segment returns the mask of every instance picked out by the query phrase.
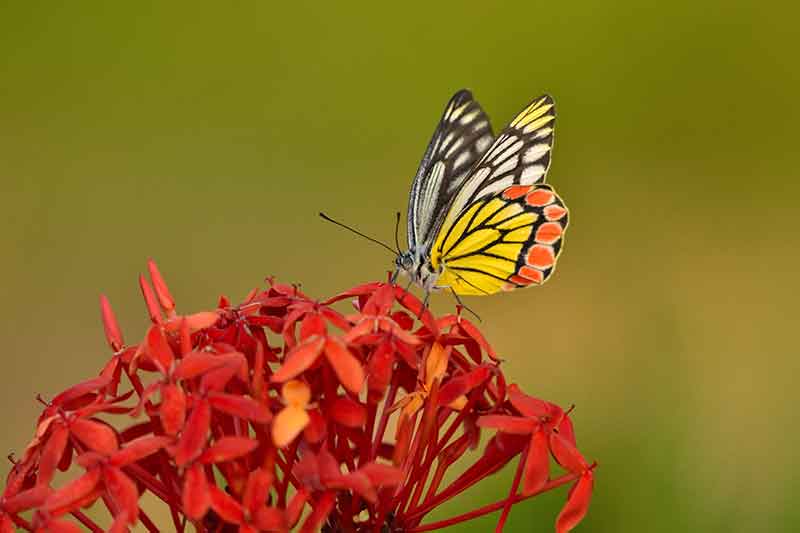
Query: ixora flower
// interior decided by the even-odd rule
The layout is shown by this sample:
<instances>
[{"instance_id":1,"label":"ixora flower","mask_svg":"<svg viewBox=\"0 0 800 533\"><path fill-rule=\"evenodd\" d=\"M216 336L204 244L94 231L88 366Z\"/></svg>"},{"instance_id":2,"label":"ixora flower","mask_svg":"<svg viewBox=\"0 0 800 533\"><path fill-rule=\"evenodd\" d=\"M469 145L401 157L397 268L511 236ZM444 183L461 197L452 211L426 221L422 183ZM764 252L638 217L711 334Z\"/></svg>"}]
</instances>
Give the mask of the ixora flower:
<instances>
[{"instance_id":1,"label":"ixora flower","mask_svg":"<svg viewBox=\"0 0 800 533\"><path fill-rule=\"evenodd\" d=\"M253 290L240 306L221 298L215 311L178 315L173 298L154 263L149 262L150 280L139 279L151 324L139 344L126 345L106 297L100 299L106 338L113 353L97 376L73 386L46 402L30 444L13 462L0 503L0 533L15 530L64 532L87 531L125 532L136 523L148 531L252 532L415 533L437 530L500 510L496 531L502 531L514 504L563 485L572 485L554 528L560 533L573 529L588 512L595 467L577 449L570 411L524 393L514 384L508 386L497 356L475 325L458 314L434 317L417 298L391 283L367 283L324 301L313 300L294 287L270 281L267 290ZM426 515L516 460L516 472L508 492L500 500L439 522L425 522ZM160 499L167 523L157 524L154 511ZM451 481L444 481L449 469L460 473ZM336 310L350 301L353 313ZM481 451L481 433L489 437Z\"/></svg>"}]
</instances>

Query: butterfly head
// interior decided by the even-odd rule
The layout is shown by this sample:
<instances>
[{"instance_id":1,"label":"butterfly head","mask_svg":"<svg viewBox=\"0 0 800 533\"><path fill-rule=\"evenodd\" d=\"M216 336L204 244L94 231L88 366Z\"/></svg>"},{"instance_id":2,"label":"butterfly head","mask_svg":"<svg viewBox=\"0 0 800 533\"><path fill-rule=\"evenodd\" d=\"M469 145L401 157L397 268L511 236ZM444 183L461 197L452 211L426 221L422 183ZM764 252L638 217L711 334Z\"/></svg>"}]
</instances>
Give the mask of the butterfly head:
<instances>
[{"instance_id":1,"label":"butterfly head","mask_svg":"<svg viewBox=\"0 0 800 533\"><path fill-rule=\"evenodd\" d=\"M440 272L433 268L425 255L418 253L414 249L400 252L395 259L396 270L395 279L400 272L407 275L412 281L427 291L434 290L436 281L439 278Z\"/></svg>"}]
</instances>

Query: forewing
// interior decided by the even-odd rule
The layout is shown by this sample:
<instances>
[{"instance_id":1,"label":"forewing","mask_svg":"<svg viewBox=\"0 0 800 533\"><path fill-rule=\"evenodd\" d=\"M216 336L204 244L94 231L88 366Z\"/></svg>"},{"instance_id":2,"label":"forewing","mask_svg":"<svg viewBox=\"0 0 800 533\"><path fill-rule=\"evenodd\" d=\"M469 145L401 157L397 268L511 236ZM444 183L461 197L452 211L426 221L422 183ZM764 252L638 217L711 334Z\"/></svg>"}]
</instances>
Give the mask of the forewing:
<instances>
[{"instance_id":1,"label":"forewing","mask_svg":"<svg viewBox=\"0 0 800 533\"><path fill-rule=\"evenodd\" d=\"M453 96L447 105L420 164L410 192L408 211L408 240L409 248L414 248L421 244L432 241L432 234L443 219L447 206L455 191L459 189L469 170L491 144L493 137L488 117L468 90L461 90Z\"/></svg>"},{"instance_id":2,"label":"forewing","mask_svg":"<svg viewBox=\"0 0 800 533\"><path fill-rule=\"evenodd\" d=\"M431 259L434 268L444 267L437 283L438 288L450 288L459 295L481 295L544 283L552 274L563 245L563 237L568 225L568 211L561 199L548 184L514 185L493 196L480 198L464 209L451 226L441 232L432 248Z\"/></svg>"},{"instance_id":3,"label":"forewing","mask_svg":"<svg viewBox=\"0 0 800 533\"><path fill-rule=\"evenodd\" d=\"M553 99L547 94L534 100L500 133L492 145L473 168L465 179L461 180L461 185L448 209L447 220L443 225L448 226L461 212L464 208L478 199L498 194L511 185L531 185L543 182L550 164L550 156L553 144L555 109Z\"/></svg>"}]
</instances>

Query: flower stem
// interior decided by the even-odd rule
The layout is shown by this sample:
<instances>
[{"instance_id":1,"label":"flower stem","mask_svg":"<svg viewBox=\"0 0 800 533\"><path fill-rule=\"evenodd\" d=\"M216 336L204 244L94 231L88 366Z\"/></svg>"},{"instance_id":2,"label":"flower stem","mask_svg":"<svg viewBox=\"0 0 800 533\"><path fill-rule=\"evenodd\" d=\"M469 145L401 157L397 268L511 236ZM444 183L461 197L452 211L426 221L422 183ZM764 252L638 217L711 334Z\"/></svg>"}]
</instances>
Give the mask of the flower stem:
<instances>
[{"instance_id":1,"label":"flower stem","mask_svg":"<svg viewBox=\"0 0 800 533\"><path fill-rule=\"evenodd\" d=\"M504 499L463 514L443 520L408 529L405 533L420 533L437 530L482 516L501 509L505 506L509 499L512 505L568 483L578 478L580 474L567 474L549 482L539 490L533 493L526 495L518 494L510 498Z\"/></svg>"}]
</instances>

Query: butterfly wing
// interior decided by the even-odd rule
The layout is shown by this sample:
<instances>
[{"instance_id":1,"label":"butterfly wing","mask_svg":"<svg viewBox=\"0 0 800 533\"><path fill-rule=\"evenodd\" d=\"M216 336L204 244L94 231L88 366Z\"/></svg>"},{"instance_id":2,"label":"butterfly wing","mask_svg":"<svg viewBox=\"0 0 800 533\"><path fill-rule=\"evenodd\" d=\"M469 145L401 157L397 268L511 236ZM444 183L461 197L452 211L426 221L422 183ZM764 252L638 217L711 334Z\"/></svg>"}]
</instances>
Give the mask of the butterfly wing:
<instances>
[{"instance_id":1,"label":"butterfly wing","mask_svg":"<svg viewBox=\"0 0 800 533\"><path fill-rule=\"evenodd\" d=\"M422 159L410 192L408 210L408 241L409 249L429 248L433 235L442 222L448 205L455 191L459 189L469 170L490 145L493 137L488 117L468 90L461 90L454 95L447 105Z\"/></svg>"},{"instance_id":2,"label":"butterfly wing","mask_svg":"<svg viewBox=\"0 0 800 533\"><path fill-rule=\"evenodd\" d=\"M547 95L533 101L502 132L465 179L449 207L448 212L431 249L431 262L434 268L445 267L437 282L437 287L449 287L459 294L487 294L545 282L553 272L568 222L568 212L563 202L551 187L542 183L549 167L555 115L553 100Z\"/></svg>"},{"instance_id":3,"label":"butterfly wing","mask_svg":"<svg viewBox=\"0 0 800 533\"><path fill-rule=\"evenodd\" d=\"M543 184L509 186L499 195L479 198L463 211L452 226L438 236L432 251L431 261L434 268L445 266L437 282L437 287L448 287L460 295L484 295L506 290L544 283L553 272L562 247L563 237L568 225L568 210L550 185Z\"/></svg>"}]
</instances>

